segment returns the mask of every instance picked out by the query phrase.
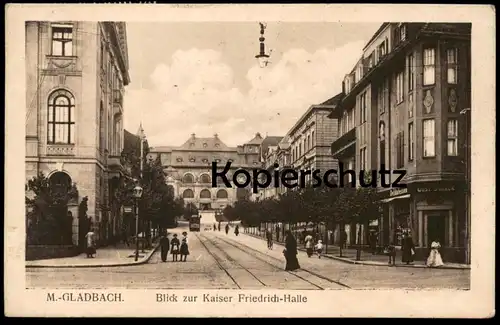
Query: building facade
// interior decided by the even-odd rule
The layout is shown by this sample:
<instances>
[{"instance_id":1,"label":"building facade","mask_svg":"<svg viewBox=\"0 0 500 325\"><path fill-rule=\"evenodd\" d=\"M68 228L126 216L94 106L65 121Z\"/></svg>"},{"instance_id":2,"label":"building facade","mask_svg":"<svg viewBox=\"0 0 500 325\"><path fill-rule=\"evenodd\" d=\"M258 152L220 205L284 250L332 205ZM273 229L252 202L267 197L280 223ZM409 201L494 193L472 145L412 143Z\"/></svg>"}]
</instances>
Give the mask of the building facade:
<instances>
[{"instance_id":1,"label":"building facade","mask_svg":"<svg viewBox=\"0 0 500 325\"><path fill-rule=\"evenodd\" d=\"M88 198L88 215L97 229L99 240L113 236L118 226L119 211L112 206L110 198L122 171L120 160L123 142L124 87L129 84L126 26L124 22L43 22L31 21L26 23L26 66L27 82L26 101L27 105L26 128L26 178L31 178L42 172L48 177L52 185L62 188L77 187L79 199L70 203L68 209L73 217L73 244L81 243L78 233L78 205L84 196Z\"/></svg>"},{"instance_id":2,"label":"building facade","mask_svg":"<svg viewBox=\"0 0 500 325\"><path fill-rule=\"evenodd\" d=\"M160 159L162 165L167 176L167 184L173 188L176 197L182 197L186 203L193 203L199 210L203 210L219 212L227 206L233 204L236 200L245 198L252 199L256 197L251 190L252 182L246 188L238 188L234 185L233 176L237 170L243 169L252 174L252 170L261 168L260 159L261 155L260 150L263 139L258 132L253 139L242 145L235 147L228 147L216 134L210 138L197 137L194 133L183 145L176 147L155 147L150 149L147 159ZM222 172L228 162L232 165L226 174L231 187L226 186L220 177L216 179L216 187L212 183L212 162L216 162L218 172ZM245 177L241 174L237 175L239 184L245 183Z\"/></svg>"},{"instance_id":3,"label":"building facade","mask_svg":"<svg viewBox=\"0 0 500 325\"><path fill-rule=\"evenodd\" d=\"M334 156L359 170L406 170L406 175L402 182L407 188L378 188L385 196L382 217L371 225L377 228L379 245L384 245L393 242L397 245L401 244L401 230L411 229L416 247L417 258L426 258L431 241L439 240L442 245L444 259L450 261L464 261L470 227L465 214L466 189L471 180L466 180L466 150L469 125L464 122L466 115L459 112L470 108L471 79L470 60L471 42L471 24L411 23L384 23L363 50L363 56L351 73L344 80L342 100L330 116L340 121L340 137L332 143L331 151ZM385 183L390 185L399 175L386 176ZM379 175L378 186L383 183Z\"/></svg>"}]
</instances>

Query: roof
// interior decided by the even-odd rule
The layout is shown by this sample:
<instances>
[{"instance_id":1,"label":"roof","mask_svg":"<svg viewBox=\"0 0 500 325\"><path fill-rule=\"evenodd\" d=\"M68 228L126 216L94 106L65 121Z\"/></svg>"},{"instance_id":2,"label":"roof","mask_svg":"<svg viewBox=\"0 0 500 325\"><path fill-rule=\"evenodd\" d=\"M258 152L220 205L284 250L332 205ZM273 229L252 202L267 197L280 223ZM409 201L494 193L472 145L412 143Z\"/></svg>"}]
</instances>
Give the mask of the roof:
<instances>
[{"instance_id":1,"label":"roof","mask_svg":"<svg viewBox=\"0 0 500 325\"><path fill-rule=\"evenodd\" d=\"M384 22L379 28L373 35L363 48L363 52L371 43L386 27L386 26L390 24L389 22Z\"/></svg>"},{"instance_id":2,"label":"roof","mask_svg":"<svg viewBox=\"0 0 500 325\"><path fill-rule=\"evenodd\" d=\"M283 138L282 136L266 136L266 138L264 138L261 144L261 149L263 153L266 153L269 146L277 146L279 143Z\"/></svg>"},{"instance_id":3,"label":"roof","mask_svg":"<svg viewBox=\"0 0 500 325\"><path fill-rule=\"evenodd\" d=\"M139 136L135 135L128 131L124 129L124 137L123 150L127 152L137 150L141 151L140 150L140 141L141 141ZM145 146L147 146L147 140L145 140Z\"/></svg>"},{"instance_id":4,"label":"roof","mask_svg":"<svg viewBox=\"0 0 500 325\"><path fill-rule=\"evenodd\" d=\"M260 133L257 132L254 137L254 138L244 144L246 145L261 145L263 141L263 139Z\"/></svg>"}]
</instances>

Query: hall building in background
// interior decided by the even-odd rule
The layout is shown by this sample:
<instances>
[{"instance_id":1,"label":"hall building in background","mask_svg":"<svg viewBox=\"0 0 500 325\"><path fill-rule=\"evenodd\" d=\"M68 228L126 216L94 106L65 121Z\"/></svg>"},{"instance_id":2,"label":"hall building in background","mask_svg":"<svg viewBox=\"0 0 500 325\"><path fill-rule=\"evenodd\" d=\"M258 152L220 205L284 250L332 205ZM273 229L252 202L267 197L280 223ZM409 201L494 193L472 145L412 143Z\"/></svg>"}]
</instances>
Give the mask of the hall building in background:
<instances>
[{"instance_id":1,"label":"hall building in background","mask_svg":"<svg viewBox=\"0 0 500 325\"><path fill-rule=\"evenodd\" d=\"M470 179L466 178L467 136L470 132L470 123L466 123L467 114L460 113L470 109L471 101L471 24L421 23L384 23L364 48L362 57L343 81L343 98L329 116L339 121L339 137L331 145L332 155L348 166L355 166L356 170L380 170L383 165L388 170L405 170L407 174L403 181L408 187L403 189L378 188L385 196L381 217L366 228L361 242L367 244L369 229L378 232L379 245L385 245L393 241L396 245L401 245L401 230L411 229L416 247L417 258L424 259L428 254L430 243L434 240L440 240L444 261L465 261L470 225L466 217L466 189L470 184ZM394 175L386 178L386 183L391 183L399 176Z\"/></svg>"},{"instance_id":2,"label":"hall building in background","mask_svg":"<svg viewBox=\"0 0 500 325\"><path fill-rule=\"evenodd\" d=\"M122 172L120 157L123 146L124 89L130 82L127 43L126 26L124 22L86 22L78 21L50 22L28 21L26 25L26 113L26 179L32 178L42 171L49 178L51 185L67 192L74 184L79 197L67 207L73 217L73 244L82 244L82 233L87 231L78 222L78 205L84 196L88 198L88 213L101 244L114 236L118 228L119 209L112 204L112 196Z\"/></svg>"},{"instance_id":3,"label":"hall building in background","mask_svg":"<svg viewBox=\"0 0 500 325\"><path fill-rule=\"evenodd\" d=\"M228 147L216 133L213 137L197 137L194 133L180 146L160 146L151 148L147 159L154 160L159 158L167 176L167 185L173 187L175 197L182 197L186 203L193 203L200 210L207 215L221 212L226 206L231 205L238 199L255 199L256 195L252 193L251 183L245 188L237 188L233 182L233 174L239 169L243 169L252 174L252 170L261 168L261 146L264 140L260 133L256 133L255 137L246 143L235 147ZM226 174L231 187L227 187L219 176L216 180L217 187L212 187L212 162L216 162L220 173L228 162L232 164L228 173ZM240 174L238 183L245 183L246 178ZM208 222L206 217L203 222Z\"/></svg>"}]
</instances>

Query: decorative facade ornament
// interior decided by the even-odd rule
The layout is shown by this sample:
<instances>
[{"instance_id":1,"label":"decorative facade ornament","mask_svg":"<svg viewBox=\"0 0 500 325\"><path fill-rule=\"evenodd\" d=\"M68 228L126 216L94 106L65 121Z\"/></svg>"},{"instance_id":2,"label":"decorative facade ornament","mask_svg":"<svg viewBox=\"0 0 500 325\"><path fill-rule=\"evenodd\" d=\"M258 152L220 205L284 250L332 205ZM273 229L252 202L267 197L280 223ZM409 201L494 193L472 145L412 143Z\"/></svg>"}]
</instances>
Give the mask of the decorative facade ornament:
<instances>
[{"instance_id":1,"label":"decorative facade ornament","mask_svg":"<svg viewBox=\"0 0 500 325\"><path fill-rule=\"evenodd\" d=\"M64 86L65 84L66 79L66 75L62 74L58 76L59 80L59 84L60 86Z\"/></svg>"},{"instance_id":2,"label":"decorative facade ornament","mask_svg":"<svg viewBox=\"0 0 500 325\"><path fill-rule=\"evenodd\" d=\"M414 107L414 105L413 94L409 94L409 98L408 111L408 117L411 118L413 117Z\"/></svg>"},{"instance_id":3,"label":"decorative facade ornament","mask_svg":"<svg viewBox=\"0 0 500 325\"><path fill-rule=\"evenodd\" d=\"M427 89L426 94L424 100L424 106L426 109L426 113L430 113L431 111L432 106L434 102L434 100L429 89L428 91Z\"/></svg>"},{"instance_id":4,"label":"decorative facade ornament","mask_svg":"<svg viewBox=\"0 0 500 325\"><path fill-rule=\"evenodd\" d=\"M64 162L59 162L57 163L56 164L56 170L61 172L62 170L63 172Z\"/></svg>"},{"instance_id":5,"label":"decorative facade ornament","mask_svg":"<svg viewBox=\"0 0 500 325\"><path fill-rule=\"evenodd\" d=\"M457 104L457 95L455 89L451 89L450 91L448 103L449 103L451 112L455 112Z\"/></svg>"}]
</instances>

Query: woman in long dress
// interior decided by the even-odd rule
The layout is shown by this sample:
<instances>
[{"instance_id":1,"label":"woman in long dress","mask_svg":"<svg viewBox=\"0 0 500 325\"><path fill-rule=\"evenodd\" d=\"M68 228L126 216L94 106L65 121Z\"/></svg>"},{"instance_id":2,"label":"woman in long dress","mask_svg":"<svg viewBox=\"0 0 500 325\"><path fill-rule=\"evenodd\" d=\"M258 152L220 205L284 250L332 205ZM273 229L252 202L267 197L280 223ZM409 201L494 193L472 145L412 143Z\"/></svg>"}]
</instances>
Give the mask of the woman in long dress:
<instances>
[{"instance_id":1,"label":"woman in long dress","mask_svg":"<svg viewBox=\"0 0 500 325\"><path fill-rule=\"evenodd\" d=\"M187 232L183 232L183 237L181 241L180 250L180 260L184 262L186 262L187 256L188 255L190 254L189 251L187 235Z\"/></svg>"},{"instance_id":2,"label":"woman in long dress","mask_svg":"<svg viewBox=\"0 0 500 325\"><path fill-rule=\"evenodd\" d=\"M311 234L307 234L307 235L304 239L306 250L308 257L311 257L313 254L313 249L314 245L313 242L313 238Z\"/></svg>"},{"instance_id":3,"label":"woman in long dress","mask_svg":"<svg viewBox=\"0 0 500 325\"><path fill-rule=\"evenodd\" d=\"M87 241L86 254L88 259L89 258L94 258L94 256L96 253L95 234L95 233L90 230L89 230L85 237Z\"/></svg>"},{"instance_id":4,"label":"woman in long dress","mask_svg":"<svg viewBox=\"0 0 500 325\"><path fill-rule=\"evenodd\" d=\"M297 242L291 231L287 231L285 241L285 247L284 254L286 262L285 269L287 271L291 271L295 270L300 269L300 266L297 257L298 252L297 249Z\"/></svg>"},{"instance_id":5,"label":"woman in long dress","mask_svg":"<svg viewBox=\"0 0 500 325\"><path fill-rule=\"evenodd\" d=\"M178 261L178 255L180 251L180 242L178 238L177 239L177 234L174 234L172 239L170 243L171 248L172 260L173 261Z\"/></svg>"},{"instance_id":6,"label":"woman in long dress","mask_svg":"<svg viewBox=\"0 0 500 325\"><path fill-rule=\"evenodd\" d=\"M430 267L436 267L443 266L444 264L440 253L439 250L441 246L438 240L434 240L431 244L431 250L429 256L427 260L427 266Z\"/></svg>"}]
</instances>

